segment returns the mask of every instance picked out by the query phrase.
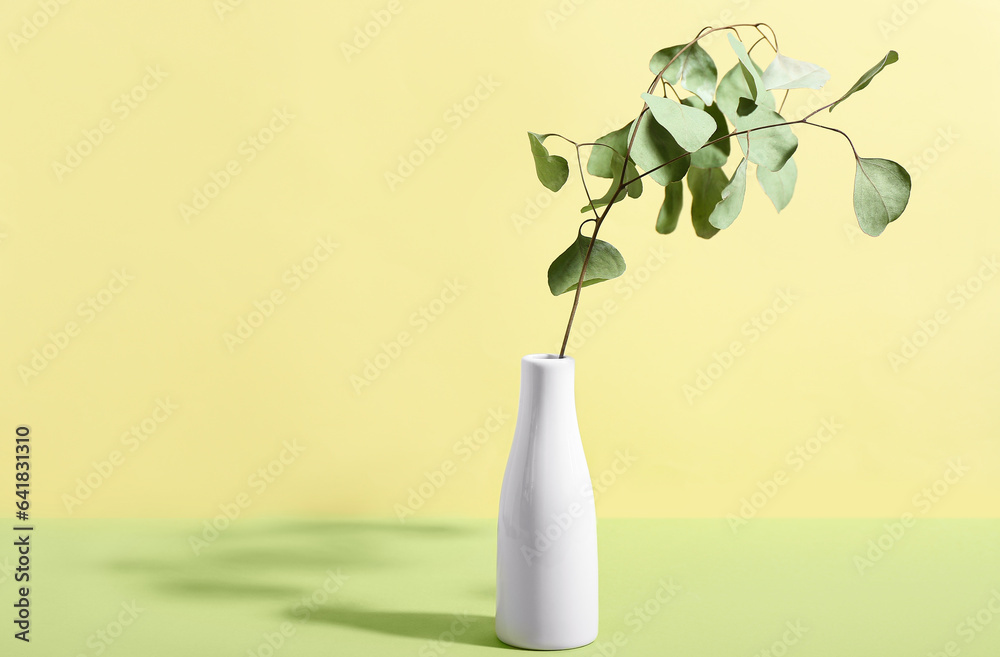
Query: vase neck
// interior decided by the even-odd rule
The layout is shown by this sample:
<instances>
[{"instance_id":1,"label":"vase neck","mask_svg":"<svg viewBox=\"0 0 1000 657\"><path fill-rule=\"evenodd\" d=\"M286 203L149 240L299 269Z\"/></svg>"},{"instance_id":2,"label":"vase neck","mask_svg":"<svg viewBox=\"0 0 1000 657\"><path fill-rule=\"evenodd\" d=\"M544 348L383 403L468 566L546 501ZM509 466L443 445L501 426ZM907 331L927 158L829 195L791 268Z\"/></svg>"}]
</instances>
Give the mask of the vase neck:
<instances>
[{"instance_id":1,"label":"vase neck","mask_svg":"<svg viewBox=\"0 0 1000 657\"><path fill-rule=\"evenodd\" d=\"M538 405L569 404L569 408L575 408L574 392L575 360L568 357L561 358L550 354L532 354L521 359L521 408L527 408Z\"/></svg>"}]
</instances>

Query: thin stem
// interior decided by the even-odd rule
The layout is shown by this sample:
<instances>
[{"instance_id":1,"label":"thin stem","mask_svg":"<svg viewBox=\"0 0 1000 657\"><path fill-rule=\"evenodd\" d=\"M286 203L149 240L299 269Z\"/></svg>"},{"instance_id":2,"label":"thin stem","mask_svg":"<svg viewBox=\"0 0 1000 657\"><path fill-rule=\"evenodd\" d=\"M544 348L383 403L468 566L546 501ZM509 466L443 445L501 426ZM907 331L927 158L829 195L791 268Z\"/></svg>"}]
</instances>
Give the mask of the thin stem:
<instances>
[{"instance_id":1,"label":"thin stem","mask_svg":"<svg viewBox=\"0 0 1000 657\"><path fill-rule=\"evenodd\" d=\"M786 89L782 101L777 110L777 114L778 112L780 114L786 101L787 101L790 91L790 89Z\"/></svg>"},{"instance_id":2,"label":"thin stem","mask_svg":"<svg viewBox=\"0 0 1000 657\"><path fill-rule=\"evenodd\" d=\"M562 139L567 142L575 146L579 146L580 144L560 134L556 133L548 133L542 136L543 138L552 137L556 137Z\"/></svg>"},{"instance_id":3,"label":"thin stem","mask_svg":"<svg viewBox=\"0 0 1000 657\"><path fill-rule=\"evenodd\" d=\"M682 101L674 86L661 78L664 86L664 96L666 96L666 88L668 87L674 95L679 104Z\"/></svg>"},{"instance_id":4,"label":"thin stem","mask_svg":"<svg viewBox=\"0 0 1000 657\"><path fill-rule=\"evenodd\" d=\"M817 109L805 116L802 120L804 122L808 119L817 114L823 110L828 108L837 103L840 99L832 102Z\"/></svg>"},{"instance_id":5,"label":"thin stem","mask_svg":"<svg viewBox=\"0 0 1000 657\"><path fill-rule=\"evenodd\" d=\"M594 212L596 218L598 215L588 188L584 174L580 152L580 146L576 145L576 155L581 181L590 206Z\"/></svg>"},{"instance_id":6,"label":"thin stem","mask_svg":"<svg viewBox=\"0 0 1000 657\"><path fill-rule=\"evenodd\" d=\"M556 137L562 139L578 148L586 146L593 147L603 147L613 149L610 145L596 142L586 142L578 143L564 136L557 133L549 133L543 136L546 137Z\"/></svg>"},{"instance_id":7,"label":"thin stem","mask_svg":"<svg viewBox=\"0 0 1000 657\"><path fill-rule=\"evenodd\" d=\"M576 287L573 304L559 354L559 358L564 358L574 318L578 308L585 274L597 237L599 231L604 219L610 210L614 202L607 204L602 213L595 221L594 231L582 264L580 276ZM625 188L620 182L611 199L617 198L618 194Z\"/></svg>"},{"instance_id":8,"label":"thin stem","mask_svg":"<svg viewBox=\"0 0 1000 657\"><path fill-rule=\"evenodd\" d=\"M842 130L829 126L809 122L804 119L802 121L803 124L825 129L831 131L841 134L849 143L856 159L861 159L850 137Z\"/></svg>"},{"instance_id":9,"label":"thin stem","mask_svg":"<svg viewBox=\"0 0 1000 657\"><path fill-rule=\"evenodd\" d=\"M764 26L768 28L772 35L774 40L773 45L768 38L768 43L777 54L778 50L778 41L775 30L767 23L758 23L753 26L763 37L767 38L763 31L760 30L760 26Z\"/></svg>"},{"instance_id":10,"label":"thin stem","mask_svg":"<svg viewBox=\"0 0 1000 657\"><path fill-rule=\"evenodd\" d=\"M766 36L762 36L762 37L756 40L747 51L749 57L752 51L760 42L765 41L770 45L771 45L769 40Z\"/></svg>"}]
</instances>

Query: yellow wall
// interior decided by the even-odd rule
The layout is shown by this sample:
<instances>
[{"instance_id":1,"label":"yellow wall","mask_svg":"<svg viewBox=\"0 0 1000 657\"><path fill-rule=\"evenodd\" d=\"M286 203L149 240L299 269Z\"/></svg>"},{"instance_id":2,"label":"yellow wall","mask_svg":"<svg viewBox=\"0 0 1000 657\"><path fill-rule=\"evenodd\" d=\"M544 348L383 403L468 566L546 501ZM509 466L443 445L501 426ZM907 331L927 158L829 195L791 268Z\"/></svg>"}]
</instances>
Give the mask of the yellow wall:
<instances>
[{"instance_id":1,"label":"yellow wall","mask_svg":"<svg viewBox=\"0 0 1000 657\"><path fill-rule=\"evenodd\" d=\"M995 515L1000 507L998 430L1000 275L958 306L957 288L980 276L981 260L1000 256L1000 229L993 204L995 139L981 137L1000 98L987 73L996 69L997 4L983 0L936 2L846 0L833 7L775 0L687 3L543 0L506 3L378 1L364 2L68 2L35 31L24 26L45 2L10 0L1 16L5 42L0 49L4 126L0 133L0 274L3 278L2 473L11 473L14 427L26 422L34 432L33 510L54 516L208 516L238 499L249 500L248 514L317 513L390 515L431 472L445 467L444 483L415 515L493 515L516 412L520 355L557 349L571 297L551 298L544 283L547 265L572 239L583 200L577 177L555 198L535 181L525 131L557 131L586 141L620 125L638 110L652 52L688 39L704 24L765 20L775 25L783 52L829 67L831 100L892 47L901 57L863 92L822 120L849 131L864 156L895 158L911 171L915 184L909 211L877 240L859 234L852 211L853 162L846 144L835 134L799 128L799 185L791 205L778 217L752 179L744 212L733 227L709 242L695 238L686 219L671 237L654 233L658 188L615 209L601 235L619 247L631 266L625 282L586 289L575 349L579 414L592 474L601 478L598 511L607 516L725 516L776 476L783 482L760 516ZM735 341L744 350L704 394L689 404L682 390ZM886 356L940 311L948 321L905 365L894 369ZM224 336L274 293L280 302L243 343L227 345ZM391 188L384 175L426 139L439 141L413 173ZM802 467L787 454L816 435L829 417L843 427ZM930 504L920 491L944 477L953 458L969 466L940 499ZM787 291L795 301L758 337L747 325ZM350 381L385 348L396 356L359 394ZM66 346L25 382L22 368L54 338ZM359 52L344 51L374 13L385 23ZM101 141L74 165L66 150L97 130ZM212 188L213 175L223 189L196 214L181 209ZM88 476L102 484L78 505L65 503ZM801 90L789 98L786 115L823 99ZM735 62L723 38L707 43L725 70ZM587 318L608 300L614 309L601 326ZM481 428L482 447L465 451L460 440ZM254 471L269 465L280 474L270 484ZM287 439L306 449L297 457L282 446Z\"/></svg>"}]
</instances>

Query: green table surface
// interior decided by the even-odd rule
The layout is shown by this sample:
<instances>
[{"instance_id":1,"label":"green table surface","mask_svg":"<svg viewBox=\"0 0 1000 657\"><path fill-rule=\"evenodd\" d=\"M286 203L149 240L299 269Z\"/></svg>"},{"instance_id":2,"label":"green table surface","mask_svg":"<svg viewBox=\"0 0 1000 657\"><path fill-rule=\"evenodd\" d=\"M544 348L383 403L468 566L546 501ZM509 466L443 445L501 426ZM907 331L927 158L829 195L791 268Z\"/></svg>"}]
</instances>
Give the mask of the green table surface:
<instances>
[{"instance_id":1,"label":"green table surface","mask_svg":"<svg viewBox=\"0 0 1000 657\"><path fill-rule=\"evenodd\" d=\"M188 541L203 530L202 520L40 520L31 538L31 643L14 640L12 623L5 621L0 654L44 657L109 656L226 656L413 655L419 657L499 654L515 650L500 643L493 633L495 521L438 519L395 521L295 519L238 519L196 556ZM899 520L788 519L754 520L734 534L723 519L600 519L599 525L601 624L598 642L571 652L578 655L791 656L1000 656L1000 519L919 519L910 527L891 526ZM0 552L3 604L9 616L14 597L12 538Z\"/></svg>"}]
</instances>

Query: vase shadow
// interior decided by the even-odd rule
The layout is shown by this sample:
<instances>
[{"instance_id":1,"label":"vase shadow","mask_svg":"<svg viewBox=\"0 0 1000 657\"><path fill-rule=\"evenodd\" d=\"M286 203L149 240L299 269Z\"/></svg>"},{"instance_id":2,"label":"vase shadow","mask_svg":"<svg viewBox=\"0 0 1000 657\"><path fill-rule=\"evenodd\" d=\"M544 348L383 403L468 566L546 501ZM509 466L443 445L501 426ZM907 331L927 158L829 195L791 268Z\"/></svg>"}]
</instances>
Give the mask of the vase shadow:
<instances>
[{"instance_id":1,"label":"vase shadow","mask_svg":"<svg viewBox=\"0 0 1000 657\"><path fill-rule=\"evenodd\" d=\"M482 615L378 610L341 607L325 607L317 610L310 616L310 621L394 635L442 642L511 649L496 637L493 617Z\"/></svg>"},{"instance_id":2,"label":"vase shadow","mask_svg":"<svg viewBox=\"0 0 1000 657\"><path fill-rule=\"evenodd\" d=\"M182 553L183 558L176 558L176 554L112 559L102 564L118 575L167 594L189 599L222 599L236 601L260 600L282 606L314 590L329 573L349 572L398 566L398 557L381 554L379 548L389 535L403 541L459 535L465 532L465 528L435 523L427 523L402 526L397 522L383 521L366 522L337 520L329 521L287 519L242 525L221 534L219 540L206 545L201 554ZM305 585L301 573L312 573L316 580ZM188 537L180 534L175 541L182 546Z\"/></svg>"}]
</instances>

